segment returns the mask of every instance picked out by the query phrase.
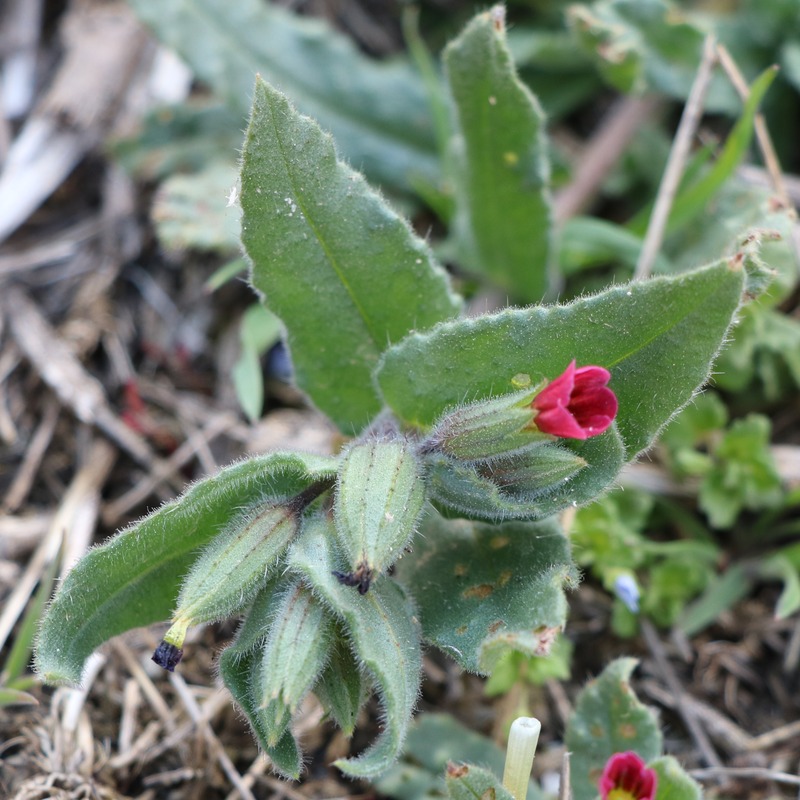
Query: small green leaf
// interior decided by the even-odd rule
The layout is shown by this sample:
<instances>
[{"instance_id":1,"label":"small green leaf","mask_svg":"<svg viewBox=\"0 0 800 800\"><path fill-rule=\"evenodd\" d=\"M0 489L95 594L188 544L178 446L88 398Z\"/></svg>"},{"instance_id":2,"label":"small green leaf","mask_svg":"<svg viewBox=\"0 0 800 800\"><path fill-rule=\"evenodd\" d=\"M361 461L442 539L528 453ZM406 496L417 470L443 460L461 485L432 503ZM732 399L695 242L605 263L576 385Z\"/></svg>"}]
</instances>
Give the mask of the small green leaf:
<instances>
[{"instance_id":1,"label":"small green leaf","mask_svg":"<svg viewBox=\"0 0 800 800\"><path fill-rule=\"evenodd\" d=\"M446 48L444 55L446 73L454 100L458 134L455 140L455 162L453 180L456 192L456 212L453 233L461 263L466 267L486 275L504 289L524 301L538 301L548 292L551 280L551 211L549 191L549 167L544 129L544 116L537 100L518 78L506 41L503 6L495 6L491 11L477 15L461 35Z\"/></svg>"},{"instance_id":2,"label":"small green leaf","mask_svg":"<svg viewBox=\"0 0 800 800\"><path fill-rule=\"evenodd\" d=\"M330 659L313 690L325 710L348 737L353 734L358 714L366 694L361 670L347 644L345 634L333 636L335 644L332 648Z\"/></svg>"},{"instance_id":3,"label":"small green leaf","mask_svg":"<svg viewBox=\"0 0 800 800\"><path fill-rule=\"evenodd\" d=\"M286 92L304 113L313 116L338 139L347 158L373 178L407 189L414 175L436 180L438 168L432 124L422 82L406 61L380 62L361 56L353 42L320 19L302 18L276 5L255 0L171 0L167 5L159 0L132 0L131 5L139 16L167 46L178 52L202 81L244 117L248 109L254 77L259 73Z\"/></svg>"},{"instance_id":4,"label":"small green leaf","mask_svg":"<svg viewBox=\"0 0 800 800\"><path fill-rule=\"evenodd\" d=\"M690 777L681 767L675 758L668 756L663 756L649 763L648 767L655 770L658 777L655 800L702 800L702 787Z\"/></svg>"},{"instance_id":5,"label":"small green leaf","mask_svg":"<svg viewBox=\"0 0 800 800\"><path fill-rule=\"evenodd\" d=\"M8 706L21 705L38 705L39 701L33 696L23 691L0 686L0 708Z\"/></svg>"},{"instance_id":6,"label":"small green leaf","mask_svg":"<svg viewBox=\"0 0 800 800\"><path fill-rule=\"evenodd\" d=\"M731 527L743 509L754 510L779 506L783 496L780 477L769 446L771 427L770 420L763 415L751 414L746 417L735 421L712 453L714 464L704 479L699 491L699 503L709 518L711 525L717 528Z\"/></svg>"},{"instance_id":7,"label":"small green leaf","mask_svg":"<svg viewBox=\"0 0 800 800\"><path fill-rule=\"evenodd\" d=\"M489 674L501 656L510 649L532 655L545 655L566 619L565 585L574 584L577 578L570 555L568 541L553 518L536 524L518 522L495 526L442 518L432 513L424 519L412 553L404 556L397 566L397 577L407 585L419 604L425 639L454 657L462 667L474 672Z\"/></svg>"},{"instance_id":8,"label":"small green leaf","mask_svg":"<svg viewBox=\"0 0 800 800\"><path fill-rule=\"evenodd\" d=\"M492 773L488 770L474 765L465 765L449 764L446 771L446 784L449 800L515 800L511 793L503 787L502 782Z\"/></svg>"},{"instance_id":9,"label":"small green leaf","mask_svg":"<svg viewBox=\"0 0 800 800\"><path fill-rule=\"evenodd\" d=\"M261 304L254 304L247 309L241 322L240 335L242 350L239 358L232 368L232 375L237 395L241 406L252 423L261 417L264 399L264 388L261 357L266 351L280 340L282 327L279 319Z\"/></svg>"},{"instance_id":10,"label":"small green leaf","mask_svg":"<svg viewBox=\"0 0 800 800\"><path fill-rule=\"evenodd\" d=\"M566 18L576 35L578 47L593 58L603 78L614 87L625 93L654 90L682 100L688 97L702 53L704 33L667 0L600 0L591 4L576 4L569 7ZM705 103L705 110L732 113L738 106L738 97L724 74L713 75Z\"/></svg>"},{"instance_id":11,"label":"small green leaf","mask_svg":"<svg viewBox=\"0 0 800 800\"><path fill-rule=\"evenodd\" d=\"M256 83L253 111L244 146L241 199L243 211L242 242L252 262L252 283L265 297L265 302L285 323L298 385L347 433L364 426L381 408L371 380L371 373L384 349L414 329L424 330L456 314L460 305L449 289L448 280L429 249L365 182L362 177L337 160L332 141L315 122L298 114L282 95L259 79Z\"/></svg>"},{"instance_id":12,"label":"small green leaf","mask_svg":"<svg viewBox=\"0 0 800 800\"><path fill-rule=\"evenodd\" d=\"M780 579L784 584L776 606L775 615L776 619L784 619L795 613L800 607L800 572L786 555L777 553L761 562L758 572L763 577Z\"/></svg>"},{"instance_id":13,"label":"small green leaf","mask_svg":"<svg viewBox=\"0 0 800 800\"><path fill-rule=\"evenodd\" d=\"M322 516L308 520L301 536L292 547L288 564L303 575L342 621L348 632L355 655L375 681L384 711L384 731L368 749L356 757L337 760L336 765L347 774L357 777L373 777L385 771L399 755L408 727L419 689L421 658L419 625L412 602L395 582L385 576L375 582L366 594L361 595L354 588L342 585L332 573L346 569L346 562L335 550L335 533L330 522Z\"/></svg>"},{"instance_id":14,"label":"small green leaf","mask_svg":"<svg viewBox=\"0 0 800 800\"><path fill-rule=\"evenodd\" d=\"M160 185L153 202L151 216L159 240L164 249L179 252L189 249L217 252L229 255L238 251L239 247L241 213L239 207L230 203L228 199L236 184L238 176L232 152L229 162L218 158L212 161L201 170L192 174L176 174L169 177Z\"/></svg>"},{"instance_id":15,"label":"small green leaf","mask_svg":"<svg viewBox=\"0 0 800 800\"><path fill-rule=\"evenodd\" d=\"M179 498L167 504L86 555L66 577L44 617L36 649L36 667L43 680L52 683L79 683L85 659L99 646L119 633L169 618L176 601L180 584L201 547L208 543L241 507L250 505L258 498L279 500L293 497L318 480L334 480L337 460L307 455L277 453L236 464L192 486Z\"/></svg>"},{"instance_id":16,"label":"small green leaf","mask_svg":"<svg viewBox=\"0 0 800 800\"><path fill-rule=\"evenodd\" d=\"M726 141L723 149L710 170L695 183L681 191L676 198L670 213L667 232L674 233L697 216L731 176L746 155L752 139L755 117L762 99L777 74L777 68L773 66L764 71L752 85L741 116Z\"/></svg>"},{"instance_id":17,"label":"small green leaf","mask_svg":"<svg viewBox=\"0 0 800 800\"><path fill-rule=\"evenodd\" d=\"M712 623L725 611L730 609L748 594L752 587L752 579L741 565L733 564L723 575L712 578L709 584L701 596L694 602L686 607L682 616L678 621L678 625L688 637L698 633Z\"/></svg>"},{"instance_id":18,"label":"small green leaf","mask_svg":"<svg viewBox=\"0 0 800 800\"><path fill-rule=\"evenodd\" d=\"M611 386L620 401L617 422L629 459L650 445L657 432L691 397L708 376L710 366L725 337L741 298L745 271L734 258L730 264L727 259L689 273L618 286L567 305L506 310L491 315L441 324L430 333L412 334L385 353L377 372L378 383L388 404L406 422L424 427L431 425L444 410L463 402L509 392L512 378L521 372L535 380L558 377L574 357L580 366L594 363L612 371Z\"/></svg>"},{"instance_id":19,"label":"small green leaf","mask_svg":"<svg viewBox=\"0 0 800 800\"><path fill-rule=\"evenodd\" d=\"M629 678L638 661L623 657L612 662L597 679L590 682L579 695L574 713L568 725L565 738L566 747L572 752L572 788L575 800L593 800L598 794L598 782L607 761L616 752L635 751L646 763L660 755L662 748L662 738L656 718L637 698L630 687Z\"/></svg>"}]
</instances>

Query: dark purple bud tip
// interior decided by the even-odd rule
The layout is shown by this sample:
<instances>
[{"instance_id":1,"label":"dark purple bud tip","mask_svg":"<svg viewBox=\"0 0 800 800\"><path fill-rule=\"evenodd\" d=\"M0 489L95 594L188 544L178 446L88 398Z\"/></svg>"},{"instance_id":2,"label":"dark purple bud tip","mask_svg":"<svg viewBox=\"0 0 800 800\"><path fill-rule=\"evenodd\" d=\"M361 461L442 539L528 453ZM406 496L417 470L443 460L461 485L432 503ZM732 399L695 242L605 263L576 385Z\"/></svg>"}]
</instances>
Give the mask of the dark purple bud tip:
<instances>
[{"instance_id":1,"label":"dark purple bud tip","mask_svg":"<svg viewBox=\"0 0 800 800\"><path fill-rule=\"evenodd\" d=\"M346 573L335 571L332 573L342 585L358 588L357 589L360 595L365 595L369 590L373 577L373 571L365 564L361 564L354 572Z\"/></svg>"},{"instance_id":2,"label":"dark purple bud tip","mask_svg":"<svg viewBox=\"0 0 800 800\"><path fill-rule=\"evenodd\" d=\"M175 668L180 661L183 655L183 650L162 640L153 653L152 659L156 664L170 672L174 672Z\"/></svg>"}]
</instances>

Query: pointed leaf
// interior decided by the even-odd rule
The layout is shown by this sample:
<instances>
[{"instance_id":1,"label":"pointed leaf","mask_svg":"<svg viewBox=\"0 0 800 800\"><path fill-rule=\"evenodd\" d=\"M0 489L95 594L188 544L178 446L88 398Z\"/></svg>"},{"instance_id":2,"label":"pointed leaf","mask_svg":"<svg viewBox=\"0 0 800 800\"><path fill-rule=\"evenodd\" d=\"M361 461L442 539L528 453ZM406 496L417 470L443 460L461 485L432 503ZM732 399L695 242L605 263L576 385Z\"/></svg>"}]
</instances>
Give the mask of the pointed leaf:
<instances>
[{"instance_id":1,"label":"pointed leaf","mask_svg":"<svg viewBox=\"0 0 800 800\"><path fill-rule=\"evenodd\" d=\"M287 93L303 112L314 117L337 138L346 157L370 176L396 186L409 188L414 177L437 178L438 168L432 124L422 81L406 61L379 62L361 55L351 41L321 20L299 17L273 4L256 0L188 0L130 0L134 11L149 25L166 45L172 48L193 68L195 74L244 117L247 113L255 74L260 74Z\"/></svg>"},{"instance_id":2,"label":"pointed leaf","mask_svg":"<svg viewBox=\"0 0 800 800\"><path fill-rule=\"evenodd\" d=\"M38 672L46 682L78 684L84 663L93 650L112 637L127 630L167 619L175 606L180 582L197 556L199 548L208 543L238 510L260 500L292 498L318 480L334 480L337 460L307 455L275 453L236 464L192 486L181 496L133 525L101 546L90 551L65 578L44 617L37 644L36 664Z\"/></svg>"},{"instance_id":3,"label":"pointed leaf","mask_svg":"<svg viewBox=\"0 0 800 800\"><path fill-rule=\"evenodd\" d=\"M598 782L607 761L615 752L635 751L646 763L656 758L662 750L662 737L655 715L639 701L631 689L629 679L638 661L631 658L622 658L612 662L597 679L590 682L579 695L574 714L569 722L565 738L566 747L572 752L572 787L575 800L592 800L596 797Z\"/></svg>"},{"instance_id":4,"label":"pointed leaf","mask_svg":"<svg viewBox=\"0 0 800 800\"><path fill-rule=\"evenodd\" d=\"M342 585L332 573L347 567L343 557L334 550L335 533L330 522L321 517L308 521L302 535L292 547L288 563L302 573L341 619L348 631L355 654L375 680L384 711L384 731L368 749L355 758L341 759L335 765L351 776L372 777L386 770L399 755L408 727L419 689L421 663L420 632L412 602L394 581L384 576L375 582L366 594L361 595L352 587Z\"/></svg>"},{"instance_id":5,"label":"pointed leaf","mask_svg":"<svg viewBox=\"0 0 800 800\"><path fill-rule=\"evenodd\" d=\"M461 263L466 267L485 274L514 296L528 302L540 300L549 288L551 253L551 210L549 192L549 167L544 130L544 116L537 100L518 77L507 45L503 6L495 6L491 11L477 15L459 37L446 48L444 56L447 77L454 100L459 134L455 142L457 164L453 176L456 193L456 216L454 222L454 235Z\"/></svg>"},{"instance_id":6,"label":"pointed leaf","mask_svg":"<svg viewBox=\"0 0 800 800\"><path fill-rule=\"evenodd\" d=\"M342 634L333 638L336 642L332 650L331 658L313 690L323 707L347 736L351 736L355 727L358 714L365 696L364 680L359 667Z\"/></svg>"},{"instance_id":7,"label":"pointed leaf","mask_svg":"<svg viewBox=\"0 0 800 800\"><path fill-rule=\"evenodd\" d=\"M505 310L499 313L442 324L430 333L412 334L385 353L376 376L387 403L405 422L428 427L449 406L510 391L513 376L527 372L534 381L558 376L574 357L580 365L597 364L612 371L611 386L619 400L617 424L630 458L649 445L658 431L705 381L740 301L744 279L742 260L738 255L689 273L619 286L566 305Z\"/></svg>"},{"instance_id":8,"label":"pointed leaf","mask_svg":"<svg viewBox=\"0 0 800 800\"><path fill-rule=\"evenodd\" d=\"M286 325L298 385L347 433L363 426L381 407L371 381L371 372L385 348L414 329L424 330L456 313L460 305L449 289L447 278L429 249L356 173L337 160L331 139L316 123L293 110L285 97L259 79L256 83L253 111L244 146L241 199L243 211L242 241L252 262L252 281L270 307Z\"/></svg>"},{"instance_id":9,"label":"pointed leaf","mask_svg":"<svg viewBox=\"0 0 800 800\"><path fill-rule=\"evenodd\" d=\"M407 585L419 605L425 639L454 657L462 667L474 672L490 673L498 659L511 648L532 656L546 654L557 633L565 623L567 609L564 586L576 583L577 574L572 563L569 545L557 522L551 519L537 524L516 522L497 526L444 519L432 513L424 520L412 553L405 556L397 565L397 578Z\"/></svg>"},{"instance_id":10,"label":"pointed leaf","mask_svg":"<svg viewBox=\"0 0 800 800\"><path fill-rule=\"evenodd\" d=\"M648 764L648 767L655 770L658 777L657 781L656 800L702 800L702 787L690 777L682 768L675 758L668 756L663 756Z\"/></svg>"}]
</instances>

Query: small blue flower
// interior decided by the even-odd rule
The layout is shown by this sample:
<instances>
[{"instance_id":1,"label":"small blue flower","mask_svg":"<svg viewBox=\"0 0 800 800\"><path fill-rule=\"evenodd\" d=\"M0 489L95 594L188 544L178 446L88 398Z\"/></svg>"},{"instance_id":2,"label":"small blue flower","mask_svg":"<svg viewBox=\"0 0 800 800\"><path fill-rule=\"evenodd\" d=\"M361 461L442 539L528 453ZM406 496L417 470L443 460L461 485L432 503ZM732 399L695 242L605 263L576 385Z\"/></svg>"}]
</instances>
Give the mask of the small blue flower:
<instances>
[{"instance_id":1,"label":"small blue flower","mask_svg":"<svg viewBox=\"0 0 800 800\"><path fill-rule=\"evenodd\" d=\"M617 577L614 583L614 590L619 598L632 613L638 613L639 609L640 590L634 577L628 573L623 573Z\"/></svg>"}]
</instances>

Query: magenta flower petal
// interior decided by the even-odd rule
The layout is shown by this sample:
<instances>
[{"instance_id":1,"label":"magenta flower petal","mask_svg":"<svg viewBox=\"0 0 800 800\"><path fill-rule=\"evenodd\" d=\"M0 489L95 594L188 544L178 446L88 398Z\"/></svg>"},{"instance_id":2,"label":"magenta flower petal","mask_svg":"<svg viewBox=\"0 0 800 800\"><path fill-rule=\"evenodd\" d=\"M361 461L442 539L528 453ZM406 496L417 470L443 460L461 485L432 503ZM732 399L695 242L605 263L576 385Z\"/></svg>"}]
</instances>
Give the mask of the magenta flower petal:
<instances>
[{"instance_id":1,"label":"magenta flower petal","mask_svg":"<svg viewBox=\"0 0 800 800\"><path fill-rule=\"evenodd\" d=\"M647 768L644 762L635 752L628 751L623 753L617 753L611 756L604 768L599 785L602 800L609 800L613 792L615 797L619 798L627 796L624 800L654 800L657 784L657 773L652 769Z\"/></svg>"},{"instance_id":2,"label":"magenta flower petal","mask_svg":"<svg viewBox=\"0 0 800 800\"><path fill-rule=\"evenodd\" d=\"M576 369L574 359L563 374L546 385L532 401L532 408L537 412L534 423L539 430L563 438L585 439L603 433L612 423L617 414L618 402L615 394L607 385L611 377L610 372L602 367L591 365Z\"/></svg>"}]
</instances>

